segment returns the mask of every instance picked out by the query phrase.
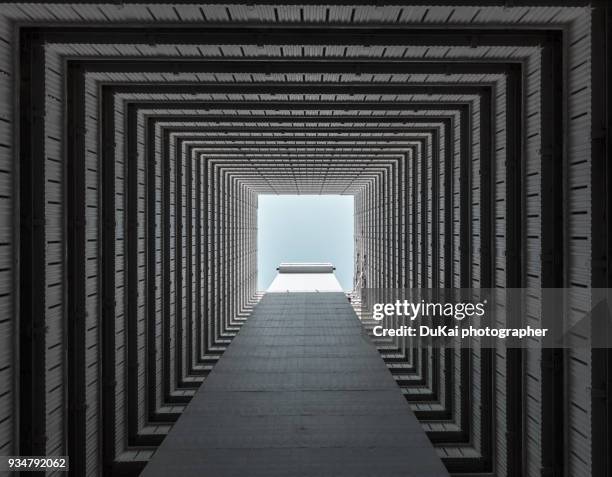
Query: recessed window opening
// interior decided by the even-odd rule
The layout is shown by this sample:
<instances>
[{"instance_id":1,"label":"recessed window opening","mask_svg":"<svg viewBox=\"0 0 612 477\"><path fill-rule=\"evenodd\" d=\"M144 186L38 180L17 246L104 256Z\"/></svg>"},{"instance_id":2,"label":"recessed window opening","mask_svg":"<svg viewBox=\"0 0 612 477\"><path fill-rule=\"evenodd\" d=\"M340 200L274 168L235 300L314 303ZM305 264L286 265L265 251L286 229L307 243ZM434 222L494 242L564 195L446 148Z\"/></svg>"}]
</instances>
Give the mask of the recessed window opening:
<instances>
[{"instance_id":1,"label":"recessed window opening","mask_svg":"<svg viewBox=\"0 0 612 477\"><path fill-rule=\"evenodd\" d=\"M345 292L352 289L354 266L354 198L350 195L258 195L258 290L266 290L276 275L276 267L282 262L331 262L336 268L336 276Z\"/></svg>"}]
</instances>

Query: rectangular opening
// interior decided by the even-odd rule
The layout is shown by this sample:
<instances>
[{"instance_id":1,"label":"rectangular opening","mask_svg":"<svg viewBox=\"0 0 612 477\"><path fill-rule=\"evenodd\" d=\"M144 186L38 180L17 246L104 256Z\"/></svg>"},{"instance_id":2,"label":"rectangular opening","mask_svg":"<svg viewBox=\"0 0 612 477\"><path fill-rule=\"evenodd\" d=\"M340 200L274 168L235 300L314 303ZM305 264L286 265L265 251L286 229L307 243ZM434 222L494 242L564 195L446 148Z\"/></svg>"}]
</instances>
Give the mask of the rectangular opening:
<instances>
[{"instance_id":1,"label":"rectangular opening","mask_svg":"<svg viewBox=\"0 0 612 477\"><path fill-rule=\"evenodd\" d=\"M352 195L259 195L258 200L257 236L258 248L258 290L266 290L277 273L276 268L283 262L330 262L336 267L335 273L343 289L348 292L352 289L354 269L354 199Z\"/></svg>"}]
</instances>

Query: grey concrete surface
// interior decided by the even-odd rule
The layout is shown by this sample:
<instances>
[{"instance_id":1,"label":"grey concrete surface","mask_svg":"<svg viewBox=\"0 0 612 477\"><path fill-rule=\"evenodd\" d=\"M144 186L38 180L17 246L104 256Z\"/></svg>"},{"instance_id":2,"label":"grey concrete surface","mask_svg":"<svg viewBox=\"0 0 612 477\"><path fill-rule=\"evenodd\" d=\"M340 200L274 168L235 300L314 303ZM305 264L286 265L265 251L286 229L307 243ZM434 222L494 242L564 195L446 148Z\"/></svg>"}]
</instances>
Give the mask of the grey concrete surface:
<instances>
[{"instance_id":1,"label":"grey concrete surface","mask_svg":"<svg viewBox=\"0 0 612 477\"><path fill-rule=\"evenodd\" d=\"M169 476L229 477L314 476L381 476L449 476L377 351L365 334L345 295L341 293L274 293L265 295L173 428L141 475L146 477Z\"/></svg>"}]
</instances>

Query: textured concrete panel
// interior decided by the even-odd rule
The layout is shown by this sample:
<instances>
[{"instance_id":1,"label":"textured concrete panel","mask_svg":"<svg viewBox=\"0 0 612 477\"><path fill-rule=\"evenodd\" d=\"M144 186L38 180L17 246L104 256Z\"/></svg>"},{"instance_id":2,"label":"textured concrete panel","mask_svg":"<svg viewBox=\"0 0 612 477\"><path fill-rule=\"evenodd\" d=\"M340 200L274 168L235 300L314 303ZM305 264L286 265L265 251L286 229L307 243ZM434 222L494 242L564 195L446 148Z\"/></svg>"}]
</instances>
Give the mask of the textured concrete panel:
<instances>
[{"instance_id":1,"label":"textured concrete panel","mask_svg":"<svg viewBox=\"0 0 612 477\"><path fill-rule=\"evenodd\" d=\"M447 472L374 346L364 332L344 293L275 293L265 295L219 362L164 441L142 474L146 477L173 475L190 476L373 476L448 476Z\"/></svg>"}]
</instances>

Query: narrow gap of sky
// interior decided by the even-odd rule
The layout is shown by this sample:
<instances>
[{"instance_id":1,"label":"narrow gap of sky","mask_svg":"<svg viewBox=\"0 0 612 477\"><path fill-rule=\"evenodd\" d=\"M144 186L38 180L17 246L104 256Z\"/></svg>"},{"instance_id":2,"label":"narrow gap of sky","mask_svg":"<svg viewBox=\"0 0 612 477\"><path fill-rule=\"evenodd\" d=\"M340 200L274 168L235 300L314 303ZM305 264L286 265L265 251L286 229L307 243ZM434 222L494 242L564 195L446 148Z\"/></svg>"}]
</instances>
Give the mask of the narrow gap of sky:
<instances>
[{"instance_id":1,"label":"narrow gap of sky","mask_svg":"<svg viewBox=\"0 0 612 477\"><path fill-rule=\"evenodd\" d=\"M347 291L352 289L354 262L354 196L330 195L258 195L258 289L263 290L267 289L277 273L275 268L282 262L331 262L336 268L336 275L342 288Z\"/></svg>"}]
</instances>

